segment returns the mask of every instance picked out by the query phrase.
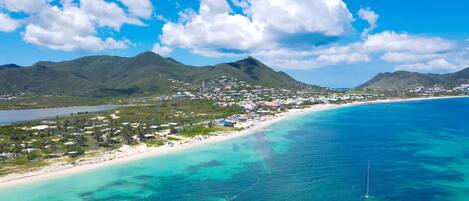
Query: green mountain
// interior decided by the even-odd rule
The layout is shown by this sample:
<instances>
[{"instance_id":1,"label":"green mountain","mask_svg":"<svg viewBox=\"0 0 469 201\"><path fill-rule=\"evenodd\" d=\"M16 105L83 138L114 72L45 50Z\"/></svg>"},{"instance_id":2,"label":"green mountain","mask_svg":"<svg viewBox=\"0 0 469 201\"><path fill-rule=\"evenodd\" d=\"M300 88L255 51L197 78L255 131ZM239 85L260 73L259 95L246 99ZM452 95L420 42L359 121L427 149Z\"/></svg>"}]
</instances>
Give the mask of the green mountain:
<instances>
[{"instance_id":1,"label":"green mountain","mask_svg":"<svg viewBox=\"0 0 469 201\"><path fill-rule=\"evenodd\" d=\"M198 67L185 65L171 58L165 58L152 52L146 52L133 57L101 56L89 56L62 62L39 62L30 67L22 67L11 65L0 66L0 93L6 93L22 91L45 94L83 95L98 96L144 94L158 94L170 92L170 78L195 84L199 84L203 81L223 76L230 77L245 81L254 85L259 85L267 87L273 87L292 88L306 85L299 82L282 72L276 72L261 62L251 57L236 62L220 64L213 66Z\"/></svg>"},{"instance_id":2,"label":"green mountain","mask_svg":"<svg viewBox=\"0 0 469 201\"><path fill-rule=\"evenodd\" d=\"M22 68L0 68L0 93L12 93L29 91L30 92L40 92L46 94L68 94L72 95L79 91L91 90L96 87L100 87L100 84L86 79L82 76L67 72L60 71L41 65L34 65L34 66Z\"/></svg>"},{"instance_id":3,"label":"green mountain","mask_svg":"<svg viewBox=\"0 0 469 201\"><path fill-rule=\"evenodd\" d=\"M378 90L406 90L413 89L417 87L432 87L436 85L440 85L449 88L455 87L461 84L469 84L469 67L460 71L454 73L442 74L425 74L413 72L401 71L397 71L393 73L381 73L372 78L372 79L361 85L357 88L365 89Z\"/></svg>"},{"instance_id":4,"label":"green mountain","mask_svg":"<svg viewBox=\"0 0 469 201\"><path fill-rule=\"evenodd\" d=\"M192 81L197 82L201 82L208 79L215 77L219 77L224 76L236 78L239 80L247 81L247 82L255 85L259 85L267 87L271 87L294 88L305 84L300 83L285 73L283 72L277 72L273 70L261 62L252 57L247 58L236 62L220 64L212 67L206 67L201 71L194 73Z\"/></svg>"},{"instance_id":5,"label":"green mountain","mask_svg":"<svg viewBox=\"0 0 469 201\"><path fill-rule=\"evenodd\" d=\"M7 64L5 65L0 65L0 69L13 68L20 68L21 66L14 64Z\"/></svg>"}]
</instances>

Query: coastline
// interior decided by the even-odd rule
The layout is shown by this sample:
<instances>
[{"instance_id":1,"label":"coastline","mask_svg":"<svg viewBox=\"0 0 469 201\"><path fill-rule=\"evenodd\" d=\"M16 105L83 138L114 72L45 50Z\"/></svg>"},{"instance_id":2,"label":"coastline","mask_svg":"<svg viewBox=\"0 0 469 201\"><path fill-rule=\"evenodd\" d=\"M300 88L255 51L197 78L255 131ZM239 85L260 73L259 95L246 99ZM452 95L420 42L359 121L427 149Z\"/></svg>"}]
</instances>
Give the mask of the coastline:
<instances>
[{"instance_id":1,"label":"coastline","mask_svg":"<svg viewBox=\"0 0 469 201\"><path fill-rule=\"evenodd\" d=\"M83 160L81 159L75 164L53 164L33 171L22 173L16 173L10 174L0 177L0 188L40 181L51 179L74 174L88 171L96 169L143 159L153 157L174 153L200 146L214 144L219 142L254 134L265 129L271 125L283 120L294 117L299 115L351 106L374 104L379 104L403 102L440 99L469 97L469 96L447 96L443 97L430 97L420 98L392 99L358 102L343 104L320 104L301 109L293 109L287 112L281 113L257 124L245 130L237 132L225 132L218 135L201 140L196 140L171 147L167 145L159 147L147 147L146 145L128 146L124 146L117 150L111 151L95 157Z\"/></svg>"}]
</instances>

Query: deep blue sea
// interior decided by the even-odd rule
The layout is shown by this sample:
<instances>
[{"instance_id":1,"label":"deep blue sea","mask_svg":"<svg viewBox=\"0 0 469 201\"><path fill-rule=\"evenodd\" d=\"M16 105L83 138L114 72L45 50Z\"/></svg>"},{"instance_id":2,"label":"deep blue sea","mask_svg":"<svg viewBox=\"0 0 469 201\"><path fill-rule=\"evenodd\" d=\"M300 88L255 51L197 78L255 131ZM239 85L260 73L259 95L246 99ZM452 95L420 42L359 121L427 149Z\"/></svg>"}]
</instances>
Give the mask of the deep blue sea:
<instances>
[{"instance_id":1,"label":"deep blue sea","mask_svg":"<svg viewBox=\"0 0 469 201\"><path fill-rule=\"evenodd\" d=\"M84 200L93 201L122 200L195 200L298 201L302 200L325 201L362 201L366 188L367 164L370 160L370 200L393 201L469 201L469 98L458 98L348 107L298 116L278 123L257 134L212 145L202 146L183 152L141 160L64 177L0 190L0 200L14 201L19 200Z\"/></svg>"}]
</instances>

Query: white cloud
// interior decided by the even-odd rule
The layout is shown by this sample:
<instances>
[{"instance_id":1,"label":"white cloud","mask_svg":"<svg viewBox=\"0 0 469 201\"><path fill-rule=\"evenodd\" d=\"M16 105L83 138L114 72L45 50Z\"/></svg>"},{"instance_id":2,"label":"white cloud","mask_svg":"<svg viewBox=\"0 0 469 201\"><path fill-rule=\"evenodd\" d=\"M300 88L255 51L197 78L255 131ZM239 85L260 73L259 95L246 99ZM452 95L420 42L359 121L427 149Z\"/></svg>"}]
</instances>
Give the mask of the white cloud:
<instances>
[{"instance_id":1,"label":"white cloud","mask_svg":"<svg viewBox=\"0 0 469 201\"><path fill-rule=\"evenodd\" d=\"M20 25L20 23L15 20L11 18L7 15L3 13L0 13L0 32L11 32L16 30Z\"/></svg>"},{"instance_id":2,"label":"white cloud","mask_svg":"<svg viewBox=\"0 0 469 201\"><path fill-rule=\"evenodd\" d=\"M316 50L314 54L318 55L317 60L320 64L320 67L324 66L340 64L351 64L363 62L367 62L371 60L370 56L367 52L363 51L361 43L354 43L343 46L333 46Z\"/></svg>"},{"instance_id":3,"label":"white cloud","mask_svg":"<svg viewBox=\"0 0 469 201\"><path fill-rule=\"evenodd\" d=\"M346 63L351 64L370 61L370 57L366 54L358 53L350 53L346 54L326 54L320 55L317 59L317 61L322 62L323 62L327 65L333 65L341 63Z\"/></svg>"},{"instance_id":4,"label":"white cloud","mask_svg":"<svg viewBox=\"0 0 469 201\"><path fill-rule=\"evenodd\" d=\"M363 39L365 37L377 27L377 21L379 17L379 15L377 14L369 8L361 8L358 12L358 14L360 18L365 20L369 23L369 27L364 29L362 33L362 34Z\"/></svg>"},{"instance_id":5,"label":"white cloud","mask_svg":"<svg viewBox=\"0 0 469 201\"><path fill-rule=\"evenodd\" d=\"M456 46L453 42L437 37L426 37L416 36L404 33L400 34L390 31L385 31L378 34L369 35L366 39L363 45L366 50L373 51L384 51L388 52L397 51L419 53L431 53L448 51L454 48Z\"/></svg>"},{"instance_id":6,"label":"white cloud","mask_svg":"<svg viewBox=\"0 0 469 201\"><path fill-rule=\"evenodd\" d=\"M226 0L202 0L198 14L190 10L179 13L180 18L178 22L167 22L164 26L160 37L161 45L171 48L180 48L189 49L194 53L206 56L224 56L238 54L255 54L256 52L279 48L283 40L292 38L292 34L317 34L324 37L337 36L343 34L350 28L353 18L346 6L341 0L316 0L312 1L290 0L232 0L233 4L241 7L244 11L245 15L232 13L232 9Z\"/></svg>"},{"instance_id":7,"label":"white cloud","mask_svg":"<svg viewBox=\"0 0 469 201\"><path fill-rule=\"evenodd\" d=\"M180 22L168 22L163 27L163 32L160 38L161 43L155 44L153 51L168 54L175 48L189 49L194 53L206 56L229 56L243 54L249 54L254 56L274 67L303 69L345 64L352 64L371 61L374 55L380 55L381 60L398 65L404 65L408 64L407 68L413 67L408 62L423 63L427 66L442 68L454 68L450 65L443 65L442 61L437 59L445 58L445 53L455 48L454 42L436 37L427 37L389 31L373 34L369 34L375 27L379 16L369 9L361 9L359 13L360 17L368 21L370 26L365 32L366 36L360 41L344 45L333 44L323 47L311 45L306 48L288 47L282 46L279 36L284 35L288 37L290 33L320 33L326 36L331 35L342 34L352 19L347 17L349 13L342 1L313 1L301 4L295 1L246 0L231 1L236 5L240 6L247 15L234 14L226 1L208 0L202 0L198 13L190 10L180 13ZM326 19L335 19L333 24L327 20L319 22L314 21L320 16L330 16ZM313 13L317 9L322 10Z\"/></svg>"},{"instance_id":8,"label":"white cloud","mask_svg":"<svg viewBox=\"0 0 469 201\"><path fill-rule=\"evenodd\" d=\"M125 24L143 25L143 23L137 19L128 16L121 7L120 7L115 3L111 2L107 2L103 0L81 0L80 5L80 9L89 17L91 21L102 27L110 27L118 31L122 25Z\"/></svg>"},{"instance_id":9,"label":"white cloud","mask_svg":"<svg viewBox=\"0 0 469 201\"><path fill-rule=\"evenodd\" d=\"M24 40L29 43L47 47L51 49L58 50L70 51L75 50L86 50L99 51L107 49L122 49L127 47L131 42L127 40L118 41L114 39L109 37L105 39L102 39L93 35L85 34L80 34L71 30L66 31L59 29L45 29L42 27L31 24L27 26L23 36Z\"/></svg>"},{"instance_id":10,"label":"white cloud","mask_svg":"<svg viewBox=\"0 0 469 201\"><path fill-rule=\"evenodd\" d=\"M349 27L350 29L350 24L353 20L353 17L347 8L346 4L341 0L314 0L310 1L298 0L246 0L251 5L246 11L251 17L254 22L265 25L266 29L277 32L296 33L311 33L316 32L331 36L338 36L344 34Z\"/></svg>"},{"instance_id":11,"label":"white cloud","mask_svg":"<svg viewBox=\"0 0 469 201\"><path fill-rule=\"evenodd\" d=\"M117 3L103 0L82 0L78 1L72 0L64 0L52 2L51 0L20 0L16 1L0 0L0 7L11 12L22 13L27 14L22 20L25 26L25 29L22 35L25 42L58 50L70 51L77 50L84 50L99 51L109 49L119 49L126 48L131 42L126 39L117 39L110 37L99 37L100 28L108 27L115 31L119 31L124 24L139 25L144 25L139 18L130 13L128 13L121 7ZM129 12L137 12L137 8L129 6Z\"/></svg>"},{"instance_id":12,"label":"white cloud","mask_svg":"<svg viewBox=\"0 0 469 201\"><path fill-rule=\"evenodd\" d=\"M282 68L303 69L309 69L340 64L352 64L371 61L371 57L367 53L359 51L360 47L359 42L345 46L333 46L326 48L313 48L309 50L293 50L285 48L281 48L256 52L256 53L252 55L271 66Z\"/></svg>"},{"instance_id":13,"label":"white cloud","mask_svg":"<svg viewBox=\"0 0 469 201\"><path fill-rule=\"evenodd\" d=\"M379 53L383 55L379 56L381 60L394 64L396 70L423 71L452 71L464 68L467 56L464 52L464 48L460 47L457 42L436 37L421 36L406 34L400 34L390 31L386 31L381 33L368 36L367 40L363 42L363 47L364 51L372 53Z\"/></svg>"},{"instance_id":14,"label":"white cloud","mask_svg":"<svg viewBox=\"0 0 469 201\"><path fill-rule=\"evenodd\" d=\"M176 48L187 49L196 54L212 57L250 55L254 56L274 67L285 68L307 69L335 65L362 63L377 59L392 65L397 69L422 71L443 70L452 70L469 65L469 53L466 41L453 41L441 38L386 31L379 33L371 33L377 26L379 15L369 8L363 8L358 11L358 16L369 23L369 27L363 30L361 39L347 44L340 44L334 40L348 34L352 29L351 25L354 20L343 0L230 0L231 7L227 0L201 0L199 11L188 9L180 12L177 21L170 21L160 14L156 18L165 23L158 41L151 50L167 57ZM153 6L150 0L14 0L0 0L0 10L6 13L0 13L0 31L15 31L21 26L25 27L22 37L25 42L54 49L67 51L80 50L89 50L96 51L125 48L132 43L128 40L116 37L117 33L125 24L144 26L143 20L152 18ZM11 13L19 14L13 19ZM239 8L243 13L235 13ZM234 4L238 9L232 9Z\"/></svg>"},{"instance_id":15,"label":"white cloud","mask_svg":"<svg viewBox=\"0 0 469 201\"><path fill-rule=\"evenodd\" d=\"M430 53L426 54L427 53L422 54L418 53L398 52L388 52L383 54L380 58L385 61L396 63L405 62L413 62L431 59L435 59L436 58L441 57L441 54L434 53Z\"/></svg>"},{"instance_id":16,"label":"white cloud","mask_svg":"<svg viewBox=\"0 0 469 201\"><path fill-rule=\"evenodd\" d=\"M379 15L369 8L363 8L358 11L358 16L369 23L369 27L363 30L361 40L347 44L341 44L330 42L318 47L313 41L308 41L308 37L328 40L334 37L343 37L351 28L351 24L354 20L343 0L230 0L233 5L242 9L242 14L235 13L226 0L201 0L200 8L197 12L189 10L179 13L179 20L175 22L166 22L163 28L159 43L155 44L153 51L167 54L176 48L188 49L196 54L212 57L240 55L253 55L273 67L303 69L314 68L334 65L362 63L377 59L395 66L399 69L454 69L465 61L462 56L455 53L465 48L459 48L456 42L437 37L424 36L388 31L377 33L371 33L377 26Z\"/></svg>"},{"instance_id":17,"label":"white cloud","mask_svg":"<svg viewBox=\"0 0 469 201\"><path fill-rule=\"evenodd\" d=\"M243 9L245 12L248 8L249 10L250 4L248 1L249 0L231 0L232 3L236 6Z\"/></svg>"},{"instance_id":18,"label":"white cloud","mask_svg":"<svg viewBox=\"0 0 469 201\"><path fill-rule=\"evenodd\" d=\"M161 44L158 44L158 43L153 46L152 51L163 56L169 56L169 55L173 50L171 48L164 46L159 45Z\"/></svg>"},{"instance_id":19,"label":"white cloud","mask_svg":"<svg viewBox=\"0 0 469 201\"><path fill-rule=\"evenodd\" d=\"M293 66L296 68L314 68L326 66L345 64L352 64L371 61L374 55L378 55L381 60L395 65L397 69L406 69L410 70L413 66L417 70L429 70L434 69L440 70L444 69L449 70L453 70L464 62L458 61L468 55L457 54L455 42L435 37L425 37L407 34L400 34L393 32L386 31L384 32L370 35L362 41L343 45L334 45L326 47L313 49L305 54L292 56L296 62L288 62L298 65L298 64L309 65L305 67ZM294 51L284 51L283 54L291 56ZM302 62L298 60L307 60L307 62ZM278 55L273 55L272 58L278 57ZM268 58L264 54L264 58Z\"/></svg>"},{"instance_id":20,"label":"white cloud","mask_svg":"<svg viewBox=\"0 0 469 201\"><path fill-rule=\"evenodd\" d=\"M120 41L110 38L102 39L96 36L96 26L108 26L118 30L121 25L112 23L104 17L98 20L98 15L110 17L105 14L94 13L90 1L82 1L81 7L70 4L64 4L62 8L55 6L49 7L40 11L36 17L36 21L32 22L27 25L23 34L23 38L26 42L42 46L45 46L52 49L70 51L79 49L80 50L86 50L99 51L107 49L119 49L127 47L128 42L124 41ZM93 1L94 2L99 2L95 5L103 6L107 6L101 2ZM113 6L108 7L112 10Z\"/></svg>"},{"instance_id":21,"label":"white cloud","mask_svg":"<svg viewBox=\"0 0 469 201\"><path fill-rule=\"evenodd\" d=\"M180 14L189 18L187 23L182 24L170 22L164 25L162 31L163 33L160 38L163 45L172 48L177 47L189 49L198 54L213 56L219 56L226 53L226 51L246 51L252 48L261 42L263 37L261 32L247 17L240 15L235 15L229 14L230 8L226 1L210 0L202 0L199 15L185 14Z\"/></svg>"},{"instance_id":22,"label":"white cloud","mask_svg":"<svg viewBox=\"0 0 469 201\"><path fill-rule=\"evenodd\" d=\"M13 12L20 12L31 13L39 11L43 9L48 6L48 2L51 0L0 0L0 7L1 7Z\"/></svg>"},{"instance_id":23,"label":"white cloud","mask_svg":"<svg viewBox=\"0 0 469 201\"><path fill-rule=\"evenodd\" d=\"M427 62L423 62L408 64L404 64L396 65L396 70L417 71L426 71L445 70L443 71L452 70L457 70L461 68L461 67L447 61L446 59L441 58L439 59L431 60Z\"/></svg>"},{"instance_id":24,"label":"white cloud","mask_svg":"<svg viewBox=\"0 0 469 201\"><path fill-rule=\"evenodd\" d=\"M127 7L128 7L129 12L134 16L135 16L147 19L151 17L153 11L153 7L151 1L149 0L119 0Z\"/></svg>"},{"instance_id":25,"label":"white cloud","mask_svg":"<svg viewBox=\"0 0 469 201\"><path fill-rule=\"evenodd\" d=\"M254 53L251 55L271 66L280 67L286 67L298 69L303 69L307 67L312 67L313 63L311 58L306 60L305 57L309 57L312 53L312 51L305 50L291 51L285 48L279 48L277 49L261 50Z\"/></svg>"}]
</instances>

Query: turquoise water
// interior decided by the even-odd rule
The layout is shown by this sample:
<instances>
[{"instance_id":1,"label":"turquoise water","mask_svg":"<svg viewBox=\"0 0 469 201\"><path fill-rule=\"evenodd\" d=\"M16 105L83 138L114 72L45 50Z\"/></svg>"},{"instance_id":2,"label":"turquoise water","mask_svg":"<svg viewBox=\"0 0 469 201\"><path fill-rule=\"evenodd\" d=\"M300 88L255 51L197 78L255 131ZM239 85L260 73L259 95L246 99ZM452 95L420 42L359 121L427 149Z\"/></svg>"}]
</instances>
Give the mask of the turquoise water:
<instances>
[{"instance_id":1,"label":"turquoise water","mask_svg":"<svg viewBox=\"0 0 469 201\"><path fill-rule=\"evenodd\" d=\"M151 158L56 179L26 185L0 189L0 200L87 200L91 201L120 200L288 200L346 201L362 200L366 186L367 161L370 160L370 193L373 200L392 201L396 200L415 201L458 201L469 200L469 99L463 98L349 107L299 116L276 124L264 131L250 136L169 155Z\"/></svg>"}]
</instances>

